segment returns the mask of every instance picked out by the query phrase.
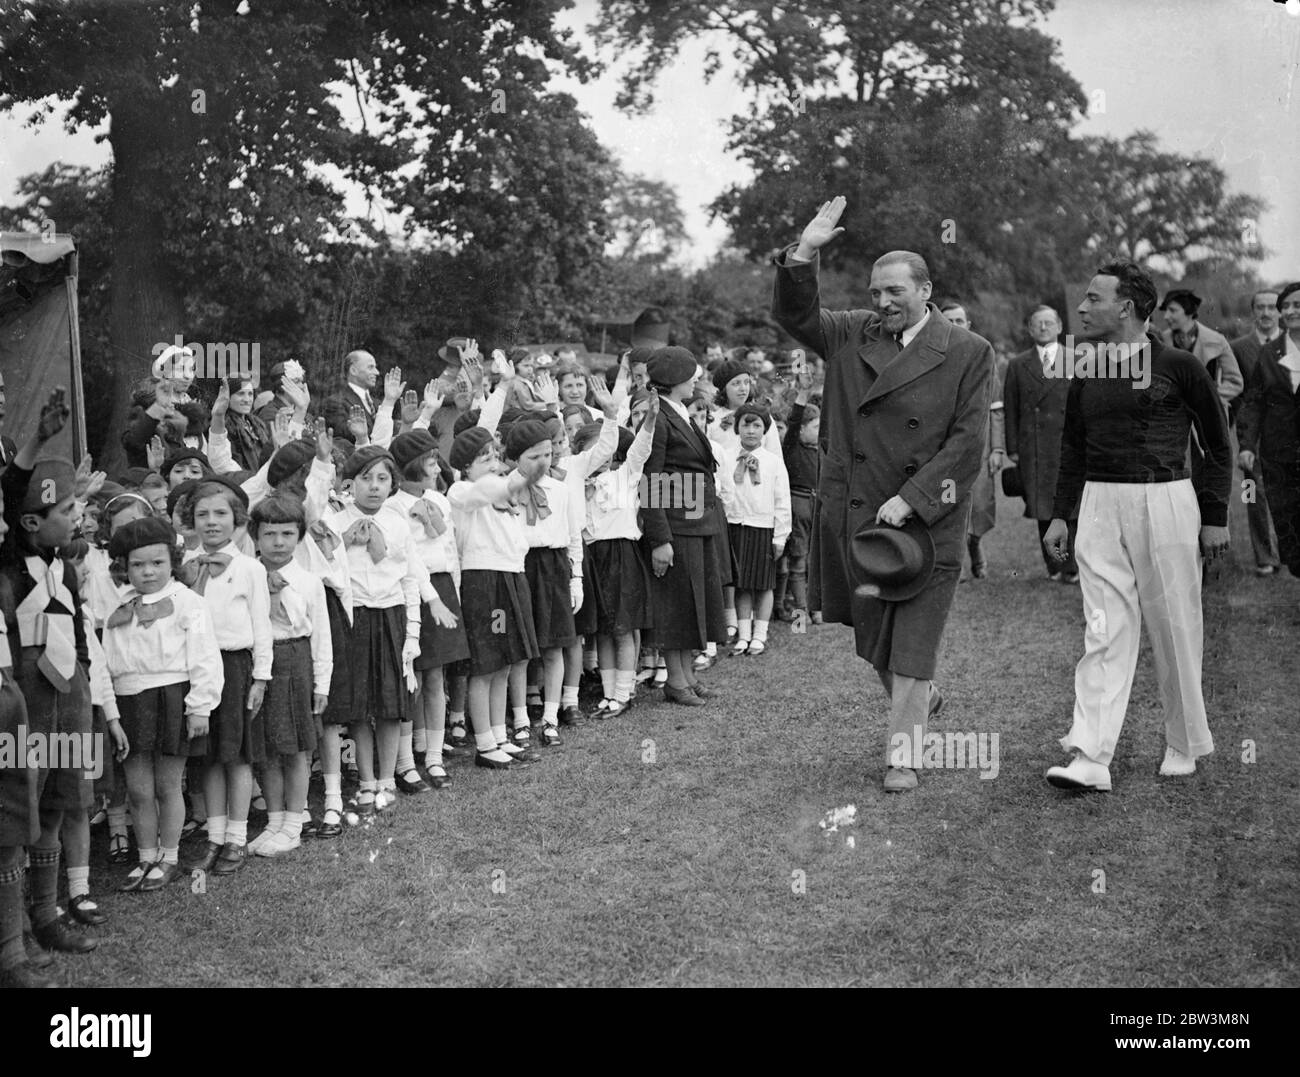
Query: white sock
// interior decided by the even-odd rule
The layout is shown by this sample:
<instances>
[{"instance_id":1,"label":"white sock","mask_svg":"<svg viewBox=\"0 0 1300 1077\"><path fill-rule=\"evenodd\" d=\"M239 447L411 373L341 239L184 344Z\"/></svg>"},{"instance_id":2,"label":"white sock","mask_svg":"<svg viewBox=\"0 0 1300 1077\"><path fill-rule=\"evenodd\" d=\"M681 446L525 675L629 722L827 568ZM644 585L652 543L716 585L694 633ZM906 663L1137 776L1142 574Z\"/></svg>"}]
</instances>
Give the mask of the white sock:
<instances>
[{"instance_id":1,"label":"white sock","mask_svg":"<svg viewBox=\"0 0 1300 1077\"><path fill-rule=\"evenodd\" d=\"M514 707L512 710L512 725L515 730L529 728L530 724L526 707Z\"/></svg>"},{"instance_id":2,"label":"white sock","mask_svg":"<svg viewBox=\"0 0 1300 1077\"><path fill-rule=\"evenodd\" d=\"M208 841L220 845L224 845L227 839L228 817L222 814L221 816L209 816L207 821Z\"/></svg>"},{"instance_id":3,"label":"white sock","mask_svg":"<svg viewBox=\"0 0 1300 1077\"><path fill-rule=\"evenodd\" d=\"M432 730L427 733L426 767L433 766L442 766L443 760L443 750L445 739L445 730Z\"/></svg>"},{"instance_id":4,"label":"white sock","mask_svg":"<svg viewBox=\"0 0 1300 1077\"><path fill-rule=\"evenodd\" d=\"M323 777L325 793L324 802L324 809L342 813L343 805L341 794L341 774L334 774L325 774Z\"/></svg>"},{"instance_id":5,"label":"white sock","mask_svg":"<svg viewBox=\"0 0 1300 1077\"><path fill-rule=\"evenodd\" d=\"M179 860L179 847L161 847L160 852L162 861L167 864L178 864Z\"/></svg>"},{"instance_id":6,"label":"white sock","mask_svg":"<svg viewBox=\"0 0 1300 1077\"><path fill-rule=\"evenodd\" d=\"M705 654L710 657L716 657L717 653L717 645L716 641L709 641L706 645Z\"/></svg>"},{"instance_id":7,"label":"white sock","mask_svg":"<svg viewBox=\"0 0 1300 1077\"><path fill-rule=\"evenodd\" d=\"M491 731L497 745L502 745L509 742L507 730L503 721L500 725L492 724Z\"/></svg>"},{"instance_id":8,"label":"white sock","mask_svg":"<svg viewBox=\"0 0 1300 1077\"><path fill-rule=\"evenodd\" d=\"M571 706L575 707L578 706L578 686L563 685L562 690L562 694L560 704L562 708Z\"/></svg>"},{"instance_id":9,"label":"white sock","mask_svg":"<svg viewBox=\"0 0 1300 1077\"><path fill-rule=\"evenodd\" d=\"M553 726L558 724L558 717L559 703L554 701L548 701L543 704L543 712L542 719L544 724Z\"/></svg>"},{"instance_id":10,"label":"white sock","mask_svg":"<svg viewBox=\"0 0 1300 1077\"><path fill-rule=\"evenodd\" d=\"M619 670L616 674L612 697L617 703L626 703L631 699L635 686L635 672Z\"/></svg>"},{"instance_id":11,"label":"white sock","mask_svg":"<svg viewBox=\"0 0 1300 1077\"><path fill-rule=\"evenodd\" d=\"M160 852L158 848L139 848L139 863L150 864L156 862L159 858Z\"/></svg>"},{"instance_id":12,"label":"white sock","mask_svg":"<svg viewBox=\"0 0 1300 1077\"><path fill-rule=\"evenodd\" d=\"M605 698L614 698L617 670L611 670L601 669L600 674L603 692Z\"/></svg>"},{"instance_id":13,"label":"white sock","mask_svg":"<svg viewBox=\"0 0 1300 1077\"><path fill-rule=\"evenodd\" d=\"M303 824L301 816L295 813L289 813L286 817L283 828L278 832L282 837L290 839L300 838Z\"/></svg>"},{"instance_id":14,"label":"white sock","mask_svg":"<svg viewBox=\"0 0 1300 1077\"><path fill-rule=\"evenodd\" d=\"M725 617L725 624L729 627L737 627L738 623L738 619L736 611L733 609L728 609L724 611Z\"/></svg>"},{"instance_id":15,"label":"white sock","mask_svg":"<svg viewBox=\"0 0 1300 1077\"><path fill-rule=\"evenodd\" d=\"M287 813L283 811L268 813L268 823L266 831L269 835L273 835L281 830L284 826L286 821Z\"/></svg>"},{"instance_id":16,"label":"white sock","mask_svg":"<svg viewBox=\"0 0 1300 1077\"><path fill-rule=\"evenodd\" d=\"M753 623L753 640L766 642L770 622L766 620L756 620Z\"/></svg>"},{"instance_id":17,"label":"white sock","mask_svg":"<svg viewBox=\"0 0 1300 1077\"><path fill-rule=\"evenodd\" d=\"M247 843L247 820L239 821L230 820L227 824L226 829L226 844L233 844L237 846L245 846Z\"/></svg>"},{"instance_id":18,"label":"white sock","mask_svg":"<svg viewBox=\"0 0 1300 1077\"><path fill-rule=\"evenodd\" d=\"M427 751L427 734L424 726L419 726L414 728L413 733L412 750L417 753L421 753Z\"/></svg>"},{"instance_id":19,"label":"white sock","mask_svg":"<svg viewBox=\"0 0 1300 1077\"><path fill-rule=\"evenodd\" d=\"M70 866L67 870L68 888L69 897L74 898L80 895L89 895L89 878L90 870L89 866L74 868Z\"/></svg>"},{"instance_id":20,"label":"white sock","mask_svg":"<svg viewBox=\"0 0 1300 1077\"><path fill-rule=\"evenodd\" d=\"M395 769L397 773L402 773L415 768L413 752L413 732L403 734L399 732L398 751Z\"/></svg>"},{"instance_id":21,"label":"white sock","mask_svg":"<svg viewBox=\"0 0 1300 1077\"><path fill-rule=\"evenodd\" d=\"M475 740L478 751L485 753L491 752L496 750L498 742L494 732L490 731L485 733L475 734Z\"/></svg>"},{"instance_id":22,"label":"white sock","mask_svg":"<svg viewBox=\"0 0 1300 1077\"><path fill-rule=\"evenodd\" d=\"M748 618L738 623L738 639L741 641L747 641L751 639L753 628L753 624L752 620Z\"/></svg>"}]
</instances>

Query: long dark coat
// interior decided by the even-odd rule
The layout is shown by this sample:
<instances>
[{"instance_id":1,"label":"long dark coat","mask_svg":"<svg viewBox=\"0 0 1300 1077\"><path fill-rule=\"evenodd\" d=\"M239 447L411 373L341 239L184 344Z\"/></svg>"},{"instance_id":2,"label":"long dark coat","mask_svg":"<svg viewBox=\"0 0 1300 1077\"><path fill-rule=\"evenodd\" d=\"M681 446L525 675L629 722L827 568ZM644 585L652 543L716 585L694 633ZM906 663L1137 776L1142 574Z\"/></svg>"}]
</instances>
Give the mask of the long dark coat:
<instances>
[{"instance_id":1,"label":"long dark coat","mask_svg":"<svg viewBox=\"0 0 1300 1077\"><path fill-rule=\"evenodd\" d=\"M1046 377L1035 347L1014 356L1009 364L1003 389L1006 451L1019 456L1018 465L1025 492L1025 518L1037 520L1051 520L1060 460L1061 439L1071 379L1063 376ZM1057 361L1063 361L1064 349L1058 346Z\"/></svg>"},{"instance_id":2,"label":"long dark coat","mask_svg":"<svg viewBox=\"0 0 1300 1077\"><path fill-rule=\"evenodd\" d=\"M890 335L882 333L875 311L830 312L820 309L816 261L786 265L789 250L779 258L772 314L787 332L826 360L820 439L823 452L817 537L810 573L819 589L824 619L854 625L858 654L880 669L920 679L933 677L944 625L957 584L971 504L972 487L984 455L993 349L985 339L949 323L931 304L927 322L901 353ZM848 557L848 540L860 529L873 524L879 507L900 493L930 530L937 551L936 569L924 591L911 600L896 603L852 596L859 579Z\"/></svg>"},{"instance_id":3,"label":"long dark coat","mask_svg":"<svg viewBox=\"0 0 1300 1077\"><path fill-rule=\"evenodd\" d=\"M1237 417L1240 449L1256 453L1277 535L1280 558L1294 575L1300 576L1300 391L1292 388L1290 373L1279 361L1286 355L1286 332L1261 349L1258 360L1246 384L1245 401Z\"/></svg>"}]
</instances>

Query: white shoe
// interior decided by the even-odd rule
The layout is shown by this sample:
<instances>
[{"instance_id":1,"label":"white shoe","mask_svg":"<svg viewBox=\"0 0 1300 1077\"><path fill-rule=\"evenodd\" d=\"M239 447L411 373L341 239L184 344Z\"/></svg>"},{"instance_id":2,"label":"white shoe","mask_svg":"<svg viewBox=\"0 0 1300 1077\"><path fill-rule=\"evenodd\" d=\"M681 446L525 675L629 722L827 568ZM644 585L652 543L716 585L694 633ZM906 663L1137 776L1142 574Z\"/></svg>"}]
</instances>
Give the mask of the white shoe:
<instances>
[{"instance_id":1,"label":"white shoe","mask_svg":"<svg viewBox=\"0 0 1300 1077\"><path fill-rule=\"evenodd\" d=\"M1159 776L1187 776L1193 774L1196 769L1196 763L1194 758L1183 754L1171 746L1167 746L1164 758L1159 769Z\"/></svg>"},{"instance_id":2,"label":"white shoe","mask_svg":"<svg viewBox=\"0 0 1300 1077\"><path fill-rule=\"evenodd\" d=\"M1048 769L1045 776L1048 782L1055 787L1069 790L1088 791L1111 791L1112 785L1108 767L1092 760L1079 751L1067 766L1055 766Z\"/></svg>"},{"instance_id":3,"label":"white shoe","mask_svg":"<svg viewBox=\"0 0 1300 1077\"><path fill-rule=\"evenodd\" d=\"M283 832L277 832L273 837L256 850L257 855L265 857L274 857L298 849L301 845L301 839L297 837L290 837Z\"/></svg>"},{"instance_id":4,"label":"white shoe","mask_svg":"<svg viewBox=\"0 0 1300 1077\"><path fill-rule=\"evenodd\" d=\"M394 790L382 789L375 792L375 807L376 811L384 811L389 809L397 803L398 796Z\"/></svg>"},{"instance_id":5,"label":"white shoe","mask_svg":"<svg viewBox=\"0 0 1300 1077\"><path fill-rule=\"evenodd\" d=\"M273 840L278 834L279 830L273 830L268 825L258 836L248 843L247 849L248 853L256 854L267 844Z\"/></svg>"}]
</instances>

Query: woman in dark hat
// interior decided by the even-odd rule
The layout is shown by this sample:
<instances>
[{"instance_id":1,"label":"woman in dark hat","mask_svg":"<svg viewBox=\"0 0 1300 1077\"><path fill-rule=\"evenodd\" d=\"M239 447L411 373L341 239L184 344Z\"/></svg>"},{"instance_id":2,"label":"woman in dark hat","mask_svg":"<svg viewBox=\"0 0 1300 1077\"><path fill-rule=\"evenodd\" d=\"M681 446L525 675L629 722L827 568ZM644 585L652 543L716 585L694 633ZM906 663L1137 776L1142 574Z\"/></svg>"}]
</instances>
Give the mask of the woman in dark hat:
<instances>
[{"instance_id":1,"label":"woman in dark hat","mask_svg":"<svg viewBox=\"0 0 1300 1077\"><path fill-rule=\"evenodd\" d=\"M645 540L651 552L654 635L668 670L665 700L687 706L701 706L708 694L697 682L691 654L724 637L723 598L717 570L719 561L716 549L719 524L714 476L715 458L711 442L690 417L685 404L693 394L699 370L694 356L684 348L672 347L657 350L647 364L647 374L663 405L656 426L651 454L645 470L646 492L643 515Z\"/></svg>"}]
</instances>

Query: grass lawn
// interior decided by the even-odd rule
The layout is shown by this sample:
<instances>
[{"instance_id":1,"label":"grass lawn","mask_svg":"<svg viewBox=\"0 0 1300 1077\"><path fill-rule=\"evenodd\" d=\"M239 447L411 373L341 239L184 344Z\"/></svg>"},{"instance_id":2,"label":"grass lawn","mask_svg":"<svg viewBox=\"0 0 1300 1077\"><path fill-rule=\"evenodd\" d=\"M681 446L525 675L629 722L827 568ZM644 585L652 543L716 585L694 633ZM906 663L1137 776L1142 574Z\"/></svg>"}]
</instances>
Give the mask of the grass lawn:
<instances>
[{"instance_id":1,"label":"grass lawn","mask_svg":"<svg viewBox=\"0 0 1300 1077\"><path fill-rule=\"evenodd\" d=\"M624 720L584 725L535 765L504 775L476 769L462 752L447 790L401 801L392 818L272 862L254 857L245 871L196 895L180 882L158 895L117 895L123 870L106 865L104 832L96 831L93 888L111 918L93 955L58 959L58 979L70 986L780 985L1297 986L1300 711L1300 580L1253 577L1241 505L1233 522L1235 563L1206 592L1205 685L1217 749L1189 780L1157 780L1164 735L1148 647L1144 651L1108 794L1070 797L1048 787L1042 771L1063 758L1056 740L1068 729L1083 623L1077 590L1044 579L1033 525L1004 500L988 548L992 578L960 585L938 677L948 703L934 729L999 733L1000 773L988 781L976 769L927 771L917 792L888 798L882 791L885 696L841 626L814 627L802 636L776 625L766 656L724 660L704 677L722 694L706 708L689 710L643 699ZM817 826L824 812L855 803L858 825L828 835ZM1255 743L1255 762L1243 762L1243 741Z\"/></svg>"}]
</instances>

